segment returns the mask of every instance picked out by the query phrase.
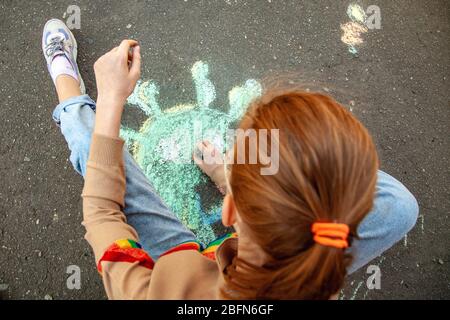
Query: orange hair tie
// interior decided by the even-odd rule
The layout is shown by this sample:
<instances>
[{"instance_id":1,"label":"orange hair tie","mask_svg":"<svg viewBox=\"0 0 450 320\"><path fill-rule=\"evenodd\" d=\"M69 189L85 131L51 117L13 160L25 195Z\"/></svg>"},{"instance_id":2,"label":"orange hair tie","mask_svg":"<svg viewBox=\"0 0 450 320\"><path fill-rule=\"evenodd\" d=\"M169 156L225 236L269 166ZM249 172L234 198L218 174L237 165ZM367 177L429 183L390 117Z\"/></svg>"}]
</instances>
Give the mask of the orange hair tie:
<instances>
[{"instance_id":1,"label":"orange hair tie","mask_svg":"<svg viewBox=\"0 0 450 320\"><path fill-rule=\"evenodd\" d=\"M338 248L343 249L348 247L348 242L347 240L350 230L349 226L347 224L333 223L314 223L312 226L312 232L314 235L314 241L319 244L326 246Z\"/></svg>"}]
</instances>

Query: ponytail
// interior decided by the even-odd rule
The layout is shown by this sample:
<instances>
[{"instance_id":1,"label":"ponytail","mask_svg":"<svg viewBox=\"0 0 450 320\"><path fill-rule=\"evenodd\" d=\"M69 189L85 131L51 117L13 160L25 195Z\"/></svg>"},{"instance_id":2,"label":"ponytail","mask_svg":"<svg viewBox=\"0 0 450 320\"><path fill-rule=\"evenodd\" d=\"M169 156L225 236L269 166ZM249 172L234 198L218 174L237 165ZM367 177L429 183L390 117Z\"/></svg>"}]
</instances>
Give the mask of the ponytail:
<instances>
[{"instance_id":1,"label":"ponytail","mask_svg":"<svg viewBox=\"0 0 450 320\"><path fill-rule=\"evenodd\" d=\"M331 98L317 93L293 92L277 96L267 103L262 99L254 103L241 122L240 129L280 129L279 158L279 172L271 176L259 175L261 164L233 164L229 184L238 213L245 228L241 230L260 247L268 258L264 265L255 265L238 257L226 268L224 275L225 283L221 290L222 297L230 299L329 299L342 288L351 257L345 250L351 245L351 237L355 237L358 225L371 209L373 203L378 165L376 150L369 133L353 115Z\"/></svg>"}]
</instances>

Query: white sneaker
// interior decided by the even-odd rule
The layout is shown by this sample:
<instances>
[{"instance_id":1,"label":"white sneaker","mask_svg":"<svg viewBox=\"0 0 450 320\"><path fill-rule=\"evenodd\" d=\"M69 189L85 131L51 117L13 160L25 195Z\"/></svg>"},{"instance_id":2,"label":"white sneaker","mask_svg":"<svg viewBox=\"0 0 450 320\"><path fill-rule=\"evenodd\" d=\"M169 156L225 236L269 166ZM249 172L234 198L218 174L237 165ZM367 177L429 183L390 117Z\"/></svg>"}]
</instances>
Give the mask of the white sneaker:
<instances>
[{"instance_id":1,"label":"white sneaker","mask_svg":"<svg viewBox=\"0 0 450 320\"><path fill-rule=\"evenodd\" d=\"M80 84L80 89L82 94L86 94L86 89L77 64L77 43L75 38L70 29L66 26L64 22L58 19L51 19L45 24L43 32L42 43L42 48L47 64L48 70L55 84L56 79L52 72L51 64L56 56L63 55L68 59L78 77Z\"/></svg>"}]
</instances>

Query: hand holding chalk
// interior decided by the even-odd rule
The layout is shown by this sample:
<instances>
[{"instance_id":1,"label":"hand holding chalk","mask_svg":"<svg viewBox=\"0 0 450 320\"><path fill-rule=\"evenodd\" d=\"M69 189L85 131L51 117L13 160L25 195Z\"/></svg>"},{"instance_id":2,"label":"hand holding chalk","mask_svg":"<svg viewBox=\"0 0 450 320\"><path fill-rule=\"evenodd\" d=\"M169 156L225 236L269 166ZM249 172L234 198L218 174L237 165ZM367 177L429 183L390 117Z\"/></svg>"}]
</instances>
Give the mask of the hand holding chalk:
<instances>
[{"instance_id":1,"label":"hand holding chalk","mask_svg":"<svg viewBox=\"0 0 450 320\"><path fill-rule=\"evenodd\" d=\"M140 77L141 63L141 59L140 48L137 41L133 40L124 40L120 45L98 59L94 66L98 92L97 109L96 131L101 131L102 134L118 136L123 108L127 98L132 93L137 82Z\"/></svg>"},{"instance_id":2,"label":"hand holding chalk","mask_svg":"<svg viewBox=\"0 0 450 320\"><path fill-rule=\"evenodd\" d=\"M140 48L137 41L133 40L124 40L120 45L98 59L94 66L98 92L99 97L106 98L114 98L124 103L133 90L140 75L141 61Z\"/></svg>"}]
</instances>

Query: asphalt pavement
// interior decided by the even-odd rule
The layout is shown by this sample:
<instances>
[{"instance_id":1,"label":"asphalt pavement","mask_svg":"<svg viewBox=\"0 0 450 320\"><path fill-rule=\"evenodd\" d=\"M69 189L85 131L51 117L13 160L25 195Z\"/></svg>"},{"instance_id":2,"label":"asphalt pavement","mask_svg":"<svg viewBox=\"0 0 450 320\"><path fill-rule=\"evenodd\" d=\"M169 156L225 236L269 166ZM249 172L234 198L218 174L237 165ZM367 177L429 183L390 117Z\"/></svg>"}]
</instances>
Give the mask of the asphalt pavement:
<instances>
[{"instance_id":1,"label":"asphalt pavement","mask_svg":"<svg viewBox=\"0 0 450 320\"><path fill-rule=\"evenodd\" d=\"M381 289L368 290L366 283L369 276L365 268L350 277L341 295L342 299L450 299L450 219L449 159L450 89L449 83L450 31L450 3L446 0L356 1L364 9L376 4L381 12L381 28L362 31L353 48L342 38L345 31L341 27L352 21L346 11L351 1L333 0L309 1L254 0L200 1L189 0L133 1L28 1L5 0L0 2L0 249L0 299L105 299L102 283L95 267L92 252L83 237L81 198L82 180L72 168L64 139L52 121L51 113L58 101L41 52L41 32L46 21L52 17L69 20L68 5L78 5L81 15L80 30L73 30L79 45L79 65L89 93L95 98L96 92L92 66L98 57L128 37L141 41L143 56L143 80L152 79L160 85L161 105L169 107L196 100L190 69L198 60L209 64L211 80L217 88L217 106L227 108L228 90L252 78L262 82L280 77L299 83L312 84L334 94L358 116L374 136L382 162L383 169L403 182L419 200L420 215L416 226L408 236L372 263L381 269ZM67 268L72 265L80 266L82 288L71 290L67 286ZM138 126L147 118L138 110L130 110L124 118L132 126Z\"/></svg>"}]
</instances>

